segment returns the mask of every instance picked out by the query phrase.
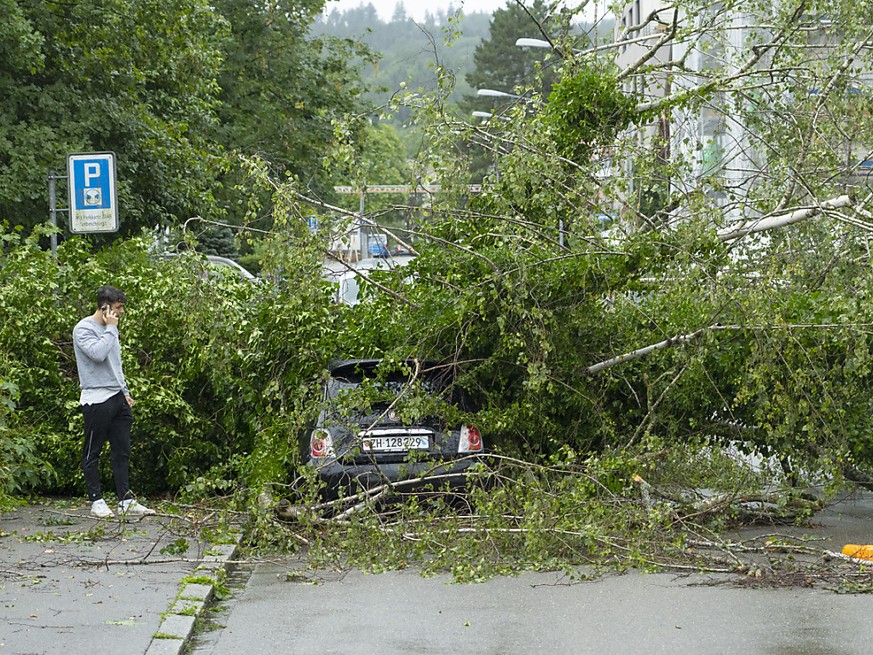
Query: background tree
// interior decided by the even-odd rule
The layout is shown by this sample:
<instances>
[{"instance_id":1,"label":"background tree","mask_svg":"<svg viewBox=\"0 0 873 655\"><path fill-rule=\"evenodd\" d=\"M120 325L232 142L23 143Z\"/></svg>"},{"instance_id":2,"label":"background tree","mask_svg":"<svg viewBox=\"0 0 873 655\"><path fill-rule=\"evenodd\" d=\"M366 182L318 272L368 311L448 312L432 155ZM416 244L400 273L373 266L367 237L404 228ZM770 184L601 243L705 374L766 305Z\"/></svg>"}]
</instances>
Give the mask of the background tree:
<instances>
[{"instance_id":1,"label":"background tree","mask_svg":"<svg viewBox=\"0 0 873 655\"><path fill-rule=\"evenodd\" d=\"M354 183L366 185L414 184L410 169L407 163L406 146L402 141L399 132L391 124L380 124L368 126L364 133L364 138L357 145L359 160L348 174L359 177ZM369 193L365 200L365 213L373 220L384 226L393 227L407 225L410 210L402 206L409 204L404 194ZM355 211L359 210L358 199L348 198L344 205L348 209Z\"/></svg>"},{"instance_id":2,"label":"background tree","mask_svg":"<svg viewBox=\"0 0 873 655\"><path fill-rule=\"evenodd\" d=\"M214 123L217 88L215 82L221 61L220 42L227 26L206 4L196 0L100 2L85 0L59 4L4 0L4 15L11 18L4 27L4 55L0 60L0 86L4 100L0 106L0 219L28 227L47 219L47 175L50 170L62 172L68 152L113 150L117 154L122 234L196 215L215 216L213 192L218 155L205 135Z\"/></svg>"},{"instance_id":3,"label":"background tree","mask_svg":"<svg viewBox=\"0 0 873 655\"><path fill-rule=\"evenodd\" d=\"M489 26L489 36L476 46L473 56L474 69L464 75L471 91L459 104L461 111L470 117L474 111L496 114L499 118L491 120L510 120L506 114L511 106L518 103L519 99L492 97L478 97L475 93L481 88L515 95L524 90L548 95L556 75L551 65L553 59L547 50L520 48L515 43L521 37L553 40L556 44L565 40L568 30L557 21L552 4L537 0L529 4L509 0L505 8L495 10ZM472 180L478 184L499 159L501 150L493 141L481 147L473 147Z\"/></svg>"},{"instance_id":4,"label":"background tree","mask_svg":"<svg viewBox=\"0 0 873 655\"><path fill-rule=\"evenodd\" d=\"M348 61L372 59L369 50L352 40L327 37L310 38L308 28L323 6L323 0L263 4L244 0L223 0L214 6L231 26L230 36L223 44L226 56L218 81L221 90L217 140L225 149L258 156L271 163L278 175L289 175L298 178L303 186L320 195L332 195L333 181L322 166L323 153L329 148L334 136L332 124L345 113L365 110L360 99L365 87ZM233 199L233 192L226 199L238 221L244 211ZM228 184L228 192L233 190L232 179Z\"/></svg>"},{"instance_id":5,"label":"background tree","mask_svg":"<svg viewBox=\"0 0 873 655\"><path fill-rule=\"evenodd\" d=\"M527 37L559 40L561 27L555 21L551 5L542 0L536 0L532 3L519 3L514 0L508 0L506 7L495 11L490 22L488 38L483 40L476 48L473 57L475 69L466 74L466 80L473 90L487 88L512 93L520 86L527 88L534 80L535 72L546 54L537 49L522 49L515 45L518 38ZM539 81L543 85L543 92L548 93L550 75ZM485 105L481 103L494 101L479 99L480 109Z\"/></svg>"},{"instance_id":6,"label":"background tree","mask_svg":"<svg viewBox=\"0 0 873 655\"><path fill-rule=\"evenodd\" d=\"M229 226L216 227L210 227L196 236L197 246L197 251L204 254L221 256L236 259L238 254L233 231Z\"/></svg>"},{"instance_id":7,"label":"background tree","mask_svg":"<svg viewBox=\"0 0 873 655\"><path fill-rule=\"evenodd\" d=\"M239 222L246 211L234 188L242 176L236 166L239 155L256 154L271 162L277 172L298 177L306 187L328 194L332 185L320 162L333 137L332 122L347 111L359 111L363 85L348 60L369 58L368 51L349 40L308 38L307 31L324 2L261 4L235 0L209 5L196 0L174 0L157 8L153 0L105 3L82 0L57 5L23 0L4 0L9 18L3 28L4 43L0 71L3 102L0 111L0 218L27 228L48 219L47 173L63 171L66 153L111 150L117 154L121 235L179 224L192 217Z\"/></svg>"},{"instance_id":8,"label":"background tree","mask_svg":"<svg viewBox=\"0 0 873 655\"><path fill-rule=\"evenodd\" d=\"M335 9L316 21L312 33L329 35L342 39L356 39L368 45L371 50L380 54L377 62L360 61L356 63L363 79L369 87L365 97L376 107L388 107L392 96L402 88L421 89L432 93L438 86L437 67L451 75L455 86L447 90L449 102L456 104L470 91L464 76L470 71L474 49L487 34L490 15L483 12L474 12L457 15L453 10L428 12L424 20L416 22L396 12L389 22L382 21L372 7L362 6L342 12ZM409 124L413 113L405 106L392 106L384 118L400 129ZM415 152L415 139L411 138L410 155Z\"/></svg>"}]
</instances>

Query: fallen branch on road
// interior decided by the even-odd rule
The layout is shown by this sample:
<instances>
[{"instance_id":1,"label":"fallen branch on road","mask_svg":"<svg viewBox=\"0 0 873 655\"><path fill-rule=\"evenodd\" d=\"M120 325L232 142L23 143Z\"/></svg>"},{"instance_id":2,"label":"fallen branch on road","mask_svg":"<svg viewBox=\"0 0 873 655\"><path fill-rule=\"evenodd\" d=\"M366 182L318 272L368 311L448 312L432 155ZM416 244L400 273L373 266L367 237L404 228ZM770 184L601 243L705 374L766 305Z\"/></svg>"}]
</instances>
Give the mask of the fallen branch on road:
<instances>
[{"instance_id":1,"label":"fallen branch on road","mask_svg":"<svg viewBox=\"0 0 873 655\"><path fill-rule=\"evenodd\" d=\"M602 458L588 457L539 465L503 455L486 455L488 485L473 488L467 497L468 509L458 513L458 503L437 491L423 499L403 488L420 480L381 485L334 501L305 506L285 500L273 506L275 521L267 525L270 539L283 532L290 537L284 541L301 544L315 567L357 568L378 571L415 565L425 574L450 571L458 581L482 580L497 574L532 569L565 570L572 579L588 579L601 573L634 567L646 570L720 575L713 583L822 586L839 591L873 591L873 573L860 574L867 568L801 537L769 533L751 540L721 539L717 534L763 524L794 524L812 517L825 506L821 499L793 488L694 488L687 484L698 476L660 477L658 469L667 465L663 457L654 459L643 454L637 462L623 458L612 464ZM744 476L733 473L726 478L734 484ZM627 475L634 467L647 474ZM713 453L706 453L706 463L713 463ZM434 476L434 489L438 490L440 476Z\"/></svg>"}]
</instances>

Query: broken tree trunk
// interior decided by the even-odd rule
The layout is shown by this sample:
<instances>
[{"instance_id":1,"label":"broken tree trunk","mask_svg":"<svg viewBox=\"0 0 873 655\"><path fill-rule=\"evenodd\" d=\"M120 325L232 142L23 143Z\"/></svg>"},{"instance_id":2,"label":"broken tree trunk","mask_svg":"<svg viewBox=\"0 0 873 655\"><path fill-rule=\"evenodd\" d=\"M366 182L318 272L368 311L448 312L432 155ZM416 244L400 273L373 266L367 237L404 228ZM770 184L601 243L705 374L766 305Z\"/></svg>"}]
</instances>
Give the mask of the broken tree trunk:
<instances>
[{"instance_id":1,"label":"broken tree trunk","mask_svg":"<svg viewBox=\"0 0 873 655\"><path fill-rule=\"evenodd\" d=\"M672 346L682 344L700 337L708 328L704 328L690 334L682 335L677 335L668 339L598 363L590 366L583 370L585 374L591 375L616 365L641 358L655 351L665 349Z\"/></svg>"},{"instance_id":2,"label":"broken tree trunk","mask_svg":"<svg viewBox=\"0 0 873 655\"><path fill-rule=\"evenodd\" d=\"M794 211L786 214L742 222L720 230L716 233L721 241L729 241L753 233L761 232L782 227L814 217L825 211L840 209L851 206L855 203L855 199L850 195L844 195L823 202L818 206L810 207Z\"/></svg>"}]
</instances>

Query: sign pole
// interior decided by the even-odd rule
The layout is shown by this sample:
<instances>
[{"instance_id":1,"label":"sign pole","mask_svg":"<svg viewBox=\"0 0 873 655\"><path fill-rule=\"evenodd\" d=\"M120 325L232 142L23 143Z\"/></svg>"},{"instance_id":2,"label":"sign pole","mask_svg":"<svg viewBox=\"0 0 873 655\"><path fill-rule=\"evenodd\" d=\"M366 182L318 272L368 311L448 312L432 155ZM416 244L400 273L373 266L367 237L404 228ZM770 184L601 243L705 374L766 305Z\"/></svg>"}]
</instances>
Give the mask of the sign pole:
<instances>
[{"instance_id":1,"label":"sign pole","mask_svg":"<svg viewBox=\"0 0 873 655\"><path fill-rule=\"evenodd\" d=\"M53 229L50 238L50 245L52 256L56 258L57 254L57 235L56 230L58 225L57 220L57 209L55 175L53 171L49 171L49 202L50 222Z\"/></svg>"},{"instance_id":2,"label":"sign pole","mask_svg":"<svg viewBox=\"0 0 873 655\"><path fill-rule=\"evenodd\" d=\"M53 171L49 171L48 179L49 185L49 203L50 223L54 229L50 237L50 246L52 255L56 258L57 252L57 233L58 221L57 214L69 211L66 209L57 209L56 180L66 180L67 176L56 175Z\"/></svg>"}]
</instances>

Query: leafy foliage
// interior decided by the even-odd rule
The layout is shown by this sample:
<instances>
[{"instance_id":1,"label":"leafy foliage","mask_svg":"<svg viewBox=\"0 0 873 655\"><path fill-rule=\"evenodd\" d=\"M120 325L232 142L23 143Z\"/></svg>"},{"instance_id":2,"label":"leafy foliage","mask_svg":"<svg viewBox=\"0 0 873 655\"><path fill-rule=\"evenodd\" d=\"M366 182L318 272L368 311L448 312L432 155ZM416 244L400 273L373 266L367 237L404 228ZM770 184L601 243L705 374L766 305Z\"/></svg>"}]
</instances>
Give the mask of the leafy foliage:
<instances>
[{"instance_id":1,"label":"leafy foliage","mask_svg":"<svg viewBox=\"0 0 873 655\"><path fill-rule=\"evenodd\" d=\"M52 470L37 453L35 441L28 438L25 431L20 429L15 411L19 393L18 387L13 383L0 379L0 481L0 508L10 505L14 496L39 485L50 481Z\"/></svg>"},{"instance_id":2,"label":"leafy foliage","mask_svg":"<svg viewBox=\"0 0 873 655\"><path fill-rule=\"evenodd\" d=\"M583 65L566 72L554 88L544 111L544 118L553 125L555 146L561 155L575 161L581 161L589 157L594 146L611 144L619 133L637 119L635 98L623 92L615 77L608 72L588 65Z\"/></svg>"},{"instance_id":3,"label":"leafy foliage","mask_svg":"<svg viewBox=\"0 0 873 655\"><path fill-rule=\"evenodd\" d=\"M324 2L271 3L269 7L243 0L208 3L196 0L75 1L62 3L4 0L0 73L4 101L0 111L0 219L29 229L48 218L47 175L61 172L67 152L113 151L117 154L121 236L136 235L144 228L177 226L190 218L240 223L247 210L233 190L246 176L235 165L237 154L266 156L277 171L298 177L322 194L330 191L331 181L321 166L322 153L333 140L333 122L346 112L362 108L360 77L348 63L352 57L371 58L366 48L350 40L308 37L307 29ZM258 227L270 227L268 218Z\"/></svg>"},{"instance_id":4,"label":"leafy foliage","mask_svg":"<svg viewBox=\"0 0 873 655\"><path fill-rule=\"evenodd\" d=\"M6 233L0 280L0 306L9 318L0 329L0 360L4 361L3 384L21 390L14 416L12 444L24 447L8 489L76 492L80 487L81 416L78 409L78 381L71 343L71 330L80 317L93 311L93 290L109 281L126 291L129 301L122 327L122 355L128 384L137 400L132 438L132 484L141 494L177 490L205 476L213 489L284 478L289 473L304 402L313 378L332 355L330 297L319 275L310 276L303 271L319 270L310 248L286 253L286 268L300 273L283 285L247 282L230 271L209 268L192 251L171 259L155 258L146 240L119 241L111 247L93 253L83 239L69 239L59 247L57 260L38 247L39 232L25 239ZM50 482L44 474L53 470L56 477Z\"/></svg>"},{"instance_id":5,"label":"leafy foliage","mask_svg":"<svg viewBox=\"0 0 873 655\"><path fill-rule=\"evenodd\" d=\"M496 10L489 25L489 37L477 46L473 55L474 69L466 74L466 80L473 90L484 88L513 92L519 85L526 86L532 83L535 70L541 63L546 54L529 49L519 49L515 44L518 37L551 38L558 39L560 26L554 19L548 5L542 0L536 0L528 7L512 2ZM547 81L544 88L546 94L550 85ZM547 76L547 80L553 76L553 73Z\"/></svg>"},{"instance_id":6,"label":"leafy foliage","mask_svg":"<svg viewBox=\"0 0 873 655\"><path fill-rule=\"evenodd\" d=\"M758 516L783 521L802 520L819 505L797 494L785 494L782 505L765 510L759 504L770 496L759 491L773 480L769 471L754 471L744 462L717 451L708 453L679 447L655 456L627 449L584 458L566 448L538 465L497 455L471 478L467 495L452 493L435 483L430 494L406 495L398 484L394 489L393 502L360 495L321 505L278 506L279 521L261 510L250 536L260 551L304 549L311 568L356 566L375 573L414 566L424 575L450 573L456 582L480 582L497 575L511 575L523 570L561 571L570 580L593 578L609 570L673 568L743 573L753 566L745 541L742 552L729 552L731 547L714 539L707 544L698 536ZM338 503L345 509L340 513L326 517L318 512ZM690 486L705 485L709 495L696 498ZM766 552L773 544L764 544L756 556ZM667 485L680 480L678 491ZM785 552L791 552L790 541L784 542Z\"/></svg>"},{"instance_id":7,"label":"leafy foliage","mask_svg":"<svg viewBox=\"0 0 873 655\"><path fill-rule=\"evenodd\" d=\"M677 58L702 34L702 53L715 53L699 76L681 80L681 66L667 56L631 59L632 68L618 70L612 56L577 55L562 65L562 76L548 97L537 88L515 90L532 100L507 112L511 120L478 127L448 114L439 91L428 105L420 93L407 96L425 133L421 162L444 187L414 234L419 257L404 271L384 278L408 303L374 290L372 299L349 312L343 347L357 355L423 356L461 362L463 385L481 401L486 434L508 452L549 457L567 446L575 452L607 452L641 444L734 443L838 480L853 466L869 470L869 396L864 328L868 324L865 208L852 220L805 222L768 235L731 243L715 232L727 218L749 220L837 195L859 183L848 169L824 176L852 131L851 150L869 148L873 135L850 130L846 121L857 120L845 58L857 63L853 80L860 85L861 53L850 37L855 27L796 29L810 19L787 10L779 16L794 47L779 50L769 31L750 31L751 52L737 47L719 31L731 8L703 8L690 1L679 10L701 19L676 37ZM733 131L734 145L723 168L700 175L692 127L698 114L710 124L740 122L748 132ZM488 178L480 196L466 195L472 158L457 144L465 139L490 146L499 158L500 177ZM763 76L748 61L764 52L774 54L758 66L782 71L785 87L777 104L748 103ZM788 88L795 83L829 89L828 113L821 98ZM654 99L634 96L626 88L661 89ZM661 341L666 344L642 358L633 352ZM816 166L802 170L796 162L814 162ZM803 59L813 47L822 56ZM788 133L809 135L798 143Z\"/></svg>"},{"instance_id":8,"label":"leafy foliage","mask_svg":"<svg viewBox=\"0 0 873 655\"><path fill-rule=\"evenodd\" d=\"M60 490L76 487L76 391L68 331L89 308L88 291L109 279L133 298L123 330L126 372L140 399L135 458L150 473L135 480L140 488L225 492L239 483L284 494L294 460L294 437L305 425L320 367L332 356L417 357L456 363L461 387L482 407L476 419L498 460L516 455L535 464L496 472L501 484L487 493L472 492L477 508L467 527L411 499L394 526L366 505L336 533L302 511L316 561L332 562L354 537L359 548L345 548L352 561L378 567L377 553L398 561L428 555L438 569L471 552L457 576L469 580L517 566L552 566L590 561L645 564L642 542L673 558L686 553L675 509L686 501L678 492L670 502L648 502L640 479L669 490L665 472L686 464L689 483L711 487L725 479L701 473L702 461L721 461L723 452L748 452L791 470L767 472L771 480L837 485L847 478L871 483L871 296L869 188L858 171L873 142L865 101L871 66L863 6L835 3L745 4L739 16L733 4L682 0L675 20L657 19L658 52L643 50L617 65L624 44L562 62L553 94L544 93L538 76L515 91L532 101L506 110L509 120L473 126L446 103L454 83L452 72L439 68L434 93L413 89L395 97L422 135L412 175L442 185L401 227L419 254L406 269L374 273L356 307L335 307L321 275L328 238L307 229L305 219L321 203L310 196L325 180L294 175L277 143L275 168L244 157L236 214L274 233L257 247L271 283L251 284L201 271L195 255L160 263L151 259L147 242L134 239L94 253L78 238L65 242L56 261L38 248L39 230L24 239L5 231L0 301L9 320L0 327L3 380L21 389L11 427L28 424L28 453L47 453ZM330 102L312 119L317 133L330 122L337 149L323 152L328 169L362 181L377 162L355 148L360 135L370 133L382 153L398 152L390 133L371 132L359 116L339 121ZM300 17L292 12L278 35L253 18L249 41L241 40L239 71L257 70L247 56L266 43L297 43ZM491 148L501 174L486 177L480 193L471 191L470 143ZM788 216L798 220L763 234L728 238L725 224L752 226ZM288 543L265 509L256 509L253 536ZM6 30L37 42L16 13ZM728 470L735 491L762 483ZM11 60L24 67L42 65L20 48ZM745 38L726 38L741 16ZM253 123L239 120L240 133L257 138ZM822 200L852 195L839 210ZM466 534L488 534L492 541L463 541ZM305 499L315 502L317 489L304 487ZM621 91L646 88L646 98Z\"/></svg>"},{"instance_id":9,"label":"leafy foliage","mask_svg":"<svg viewBox=\"0 0 873 655\"><path fill-rule=\"evenodd\" d=\"M382 21L371 7L363 5L343 12L333 9L314 23L312 30L315 35L328 35L341 39L355 39L365 43L378 57L377 61L357 61L362 79L368 83L367 99L374 107L386 107L398 89L405 88L433 91L438 85L438 68L447 72L456 82L450 98L455 103L469 90L464 74L469 71L474 51L480 40L488 34L489 15L481 12L472 12L457 16L450 12L437 11L418 24L402 13L395 14L389 22ZM387 117L396 128L408 123L413 113L406 107L395 107Z\"/></svg>"},{"instance_id":10,"label":"leafy foliage","mask_svg":"<svg viewBox=\"0 0 873 655\"><path fill-rule=\"evenodd\" d=\"M231 32L223 44L225 59L217 83L220 88L216 139L224 148L248 155L257 155L270 162L276 174L294 176L319 195L331 192L332 181L321 165L322 154L333 140L333 122L354 109L363 109L361 98L364 87L357 72L348 64L353 59L371 60L372 56L367 48L355 41L324 36L309 38L309 26L324 4L321 0L302 2L276 2L264 5L246 0L223 0L214 5L230 26ZM236 208L238 197L232 192L226 204ZM242 220L245 207L234 215L237 222ZM231 178L230 189L238 178Z\"/></svg>"}]
</instances>

